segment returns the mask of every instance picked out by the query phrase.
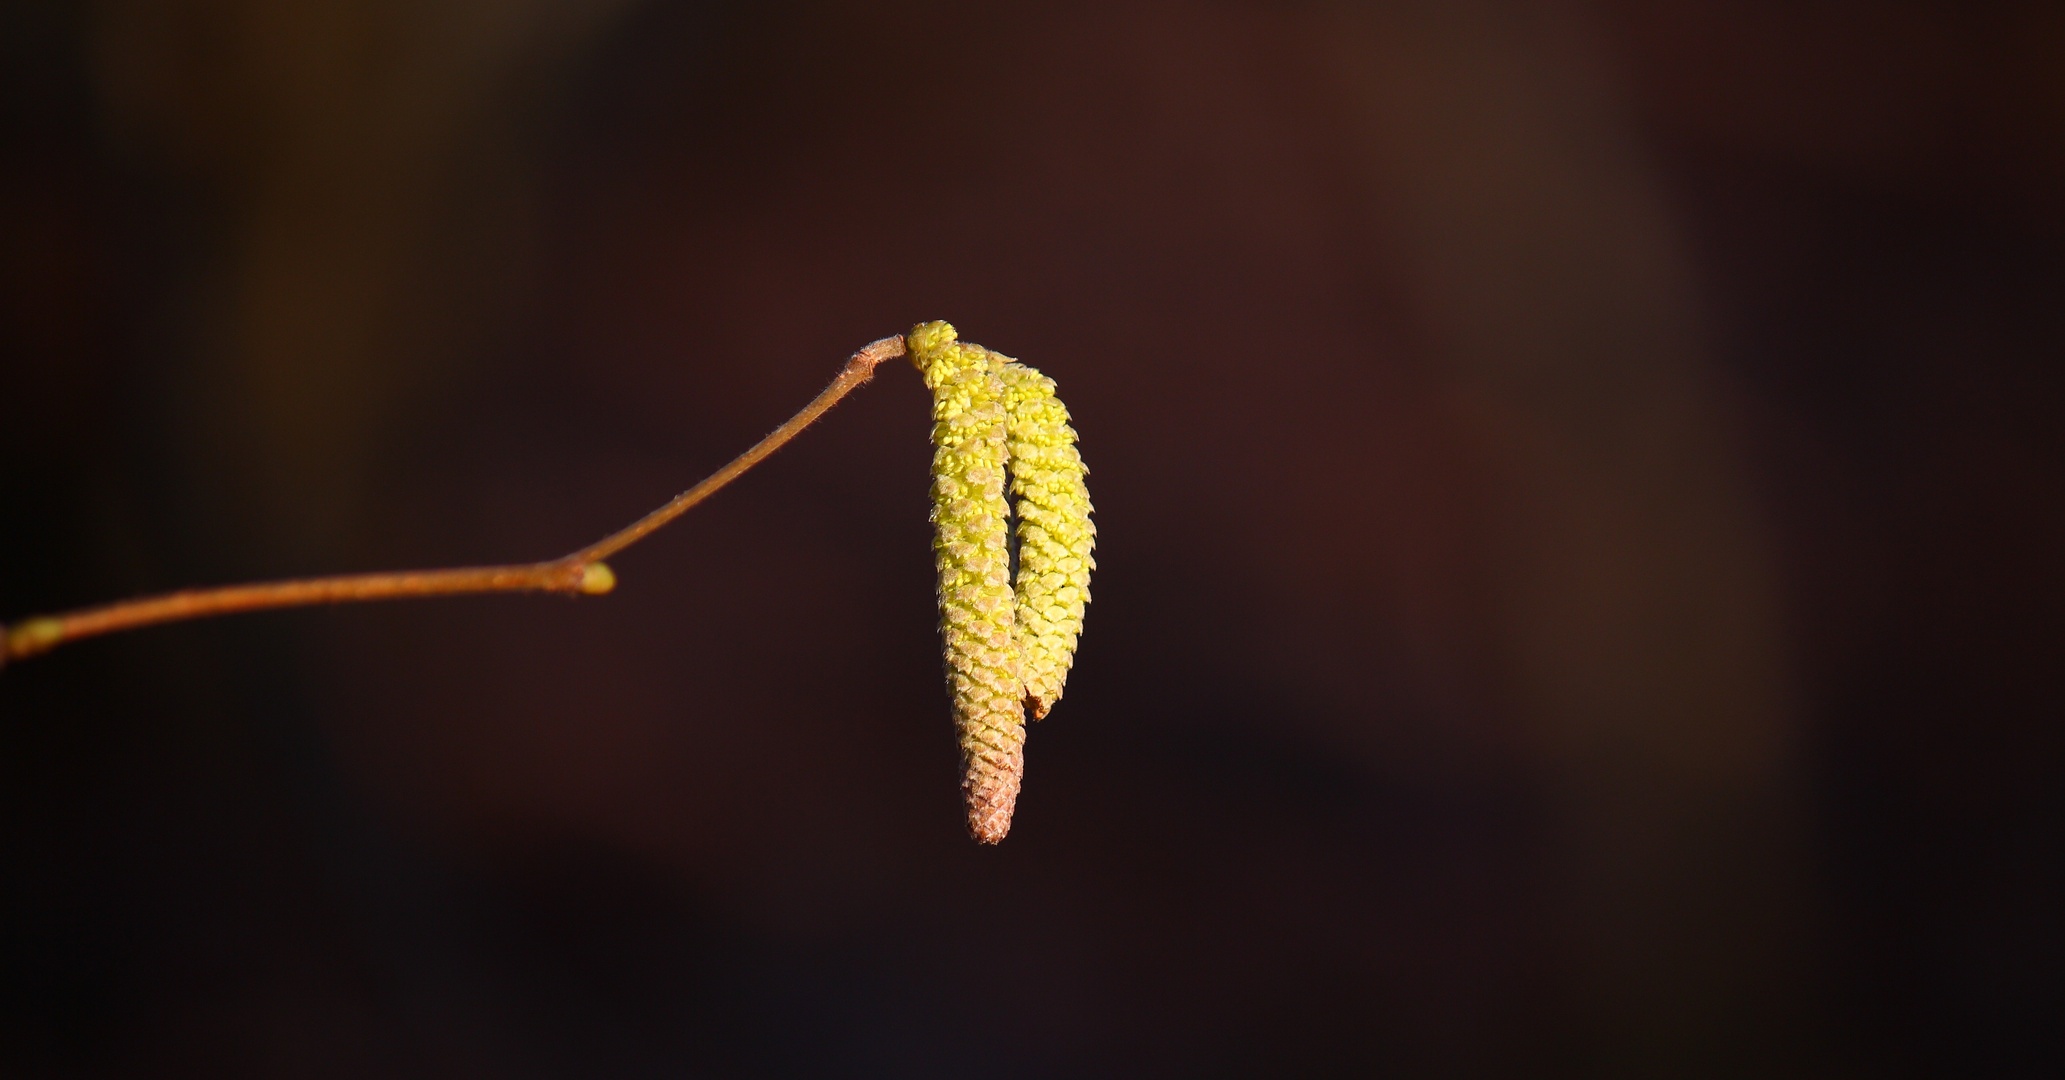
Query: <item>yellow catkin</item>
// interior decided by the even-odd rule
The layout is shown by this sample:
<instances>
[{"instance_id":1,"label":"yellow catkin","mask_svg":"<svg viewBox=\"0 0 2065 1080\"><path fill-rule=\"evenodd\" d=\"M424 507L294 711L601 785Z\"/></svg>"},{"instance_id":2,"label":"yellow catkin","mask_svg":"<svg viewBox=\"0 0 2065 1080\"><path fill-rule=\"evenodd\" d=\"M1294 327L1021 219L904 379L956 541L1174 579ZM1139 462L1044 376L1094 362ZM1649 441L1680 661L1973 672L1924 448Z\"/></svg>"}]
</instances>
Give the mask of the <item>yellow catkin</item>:
<instances>
[{"instance_id":1,"label":"yellow catkin","mask_svg":"<svg viewBox=\"0 0 2065 1080\"><path fill-rule=\"evenodd\" d=\"M1023 776L1024 696L1019 647L1013 636L1016 603L1010 580L1005 483L1009 451L1001 360L981 349L957 344L953 327L939 321L916 327L906 338L908 353L933 392L933 519L943 650L963 764L962 787L971 835L982 842L997 843L1007 834Z\"/></svg>"},{"instance_id":2,"label":"yellow catkin","mask_svg":"<svg viewBox=\"0 0 2065 1080\"><path fill-rule=\"evenodd\" d=\"M971 834L991 844L1006 836L1023 778L1024 712L1043 717L1061 695L1082 626L1095 533L1076 436L1052 381L1038 371L973 344L960 342L952 325L936 321L915 327L906 338L908 353L934 395L933 523L944 651L963 763L963 789ZM1013 506L1006 502L1006 478L1016 501L1019 561L1015 584L1011 576L1007 529Z\"/></svg>"},{"instance_id":3,"label":"yellow catkin","mask_svg":"<svg viewBox=\"0 0 2065 1080\"><path fill-rule=\"evenodd\" d=\"M1066 408L1055 394L1055 382L1032 368L1007 362L1003 372L1009 431L1010 465L1020 547L1016 583L1016 635L1021 644L1021 671L1027 694L1027 704L1035 719L1043 718L1061 696L1082 628L1093 556L1095 531L1085 479L1086 472Z\"/></svg>"}]
</instances>

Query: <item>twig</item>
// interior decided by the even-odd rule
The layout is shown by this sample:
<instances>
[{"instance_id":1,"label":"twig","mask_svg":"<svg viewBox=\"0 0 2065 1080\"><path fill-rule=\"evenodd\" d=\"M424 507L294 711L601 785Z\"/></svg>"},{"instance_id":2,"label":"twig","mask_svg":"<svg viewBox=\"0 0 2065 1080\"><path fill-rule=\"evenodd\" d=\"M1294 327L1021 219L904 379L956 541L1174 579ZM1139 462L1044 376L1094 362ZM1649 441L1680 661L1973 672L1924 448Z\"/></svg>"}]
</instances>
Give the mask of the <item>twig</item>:
<instances>
[{"instance_id":1,"label":"twig","mask_svg":"<svg viewBox=\"0 0 2065 1080\"><path fill-rule=\"evenodd\" d=\"M88 637L157 624L239 612L320 604L493 592L541 591L575 595L600 595L614 589L615 575L602 560L632 545L694 507L803 431L853 389L869 380L880 362L905 355L905 340L899 335L877 340L852 355L831 383L799 412L729 464L624 529L558 559L528 564L337 576L189 590L23 620L0 634L0 666Z\"/></svg>"}]
</instances>

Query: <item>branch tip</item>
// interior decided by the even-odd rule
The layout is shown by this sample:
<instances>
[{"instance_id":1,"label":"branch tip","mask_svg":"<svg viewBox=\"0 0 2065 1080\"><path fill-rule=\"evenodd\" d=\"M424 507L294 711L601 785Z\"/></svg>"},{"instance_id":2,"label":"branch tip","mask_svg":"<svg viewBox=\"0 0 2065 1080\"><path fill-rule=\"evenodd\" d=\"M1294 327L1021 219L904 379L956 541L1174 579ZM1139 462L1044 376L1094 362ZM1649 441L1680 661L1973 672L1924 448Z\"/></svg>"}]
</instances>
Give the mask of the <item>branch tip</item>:
<instances>
[{"instance_id":1,"label":"branch tip","mask_svg":"<svg viewBox=\"0 0 2065 1080\"><path fill-rule=\"evenodd\" d=\"M5 659L19 659L39 654L53 648L65 638L65 626L61 619L50 617L35 617L7 629L5 634L4 647Z\"/></svg>"}]
</instances>

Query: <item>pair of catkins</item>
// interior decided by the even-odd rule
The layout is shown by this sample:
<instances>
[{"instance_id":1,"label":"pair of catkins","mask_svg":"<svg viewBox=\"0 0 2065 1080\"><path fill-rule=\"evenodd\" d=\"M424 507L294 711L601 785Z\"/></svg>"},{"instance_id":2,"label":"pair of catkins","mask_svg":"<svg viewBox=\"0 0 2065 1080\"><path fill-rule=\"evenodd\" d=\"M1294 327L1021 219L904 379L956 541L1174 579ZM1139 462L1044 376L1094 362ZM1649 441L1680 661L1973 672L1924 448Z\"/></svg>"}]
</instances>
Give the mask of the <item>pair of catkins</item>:
<instances>
[{"instance_id":1,"label":"pair of catkins","mask_svg":"<svg viewBox=\"0 0 2065 1080\"><path fill-rule=\"evenodd\" d=\"M959 340L953 326L937 321L918 325L906 336L907 353L933 393L933 518L944 658L963 765L962 787L970 834L986 844L1001 841L1009 829L1024 770L1025 713L1042 719L1060 698L1082 627L1095 534L1076 436L1052 379L1008 357Z\"/></svg>"}]
</instances>

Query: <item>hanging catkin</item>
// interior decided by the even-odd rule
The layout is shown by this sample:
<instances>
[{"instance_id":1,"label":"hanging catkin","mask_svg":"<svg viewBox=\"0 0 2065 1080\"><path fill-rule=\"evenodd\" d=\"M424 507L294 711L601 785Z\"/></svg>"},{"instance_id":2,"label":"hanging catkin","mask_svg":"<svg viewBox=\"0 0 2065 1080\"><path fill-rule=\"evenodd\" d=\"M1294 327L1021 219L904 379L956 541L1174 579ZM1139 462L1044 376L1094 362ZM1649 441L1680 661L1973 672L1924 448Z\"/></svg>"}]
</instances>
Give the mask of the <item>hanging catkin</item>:
<instances>
[{"instance_id":1,"label":"hanging catkin","mask_svg":"<svg viewBox=\"0 0 2065 1080\"><path fill-rule=\"evenodd\" d=\"M1066 408L1056 395L1053 379L1014 361L1003 368L1009 435L1010 467L1019 542L1015 613L1027 707L1036 719L1044 717L1061 695L1081 630L1096 537L1083 464Z\"/></svg>"},{"instance_id":2,"label":"hanging catkin","mask_svg":"<svg viewBox=\"0 0 2065 1080\"><path fill-rule=\"evenodd\" d=\"M1015 602L1010 584L1005 481L1008 455L1002 367L986 351L959 345L949 325L935 322L913 329L906 346L934 396L932 513L943 648L963 766L962 786L970 832L978 840L994 844L1007 833L1023 773L1023 679L1013 631Z\"/></svg>"},{"instance_id":3,"label":"hanging catkin","mask_svg":"<svg viewBox=\"0 0 2065 1080\"><path fill-rule=\"evenodd\" d=\"M1024 709L1042 717L1060 696L1081 628L1094 535L1080 457L1052 379L979 346L960 342L952 325L936 321L915 327L906 338L908 352L933 395L933 516L944 656L963 764L962 787L972 836L991 844L1006 836L1023 777ZM1005 498L1007 474L1019 509L1020 564L1014 593L1007 531L1011 508Z\"/></svg>"}]
</instances>

